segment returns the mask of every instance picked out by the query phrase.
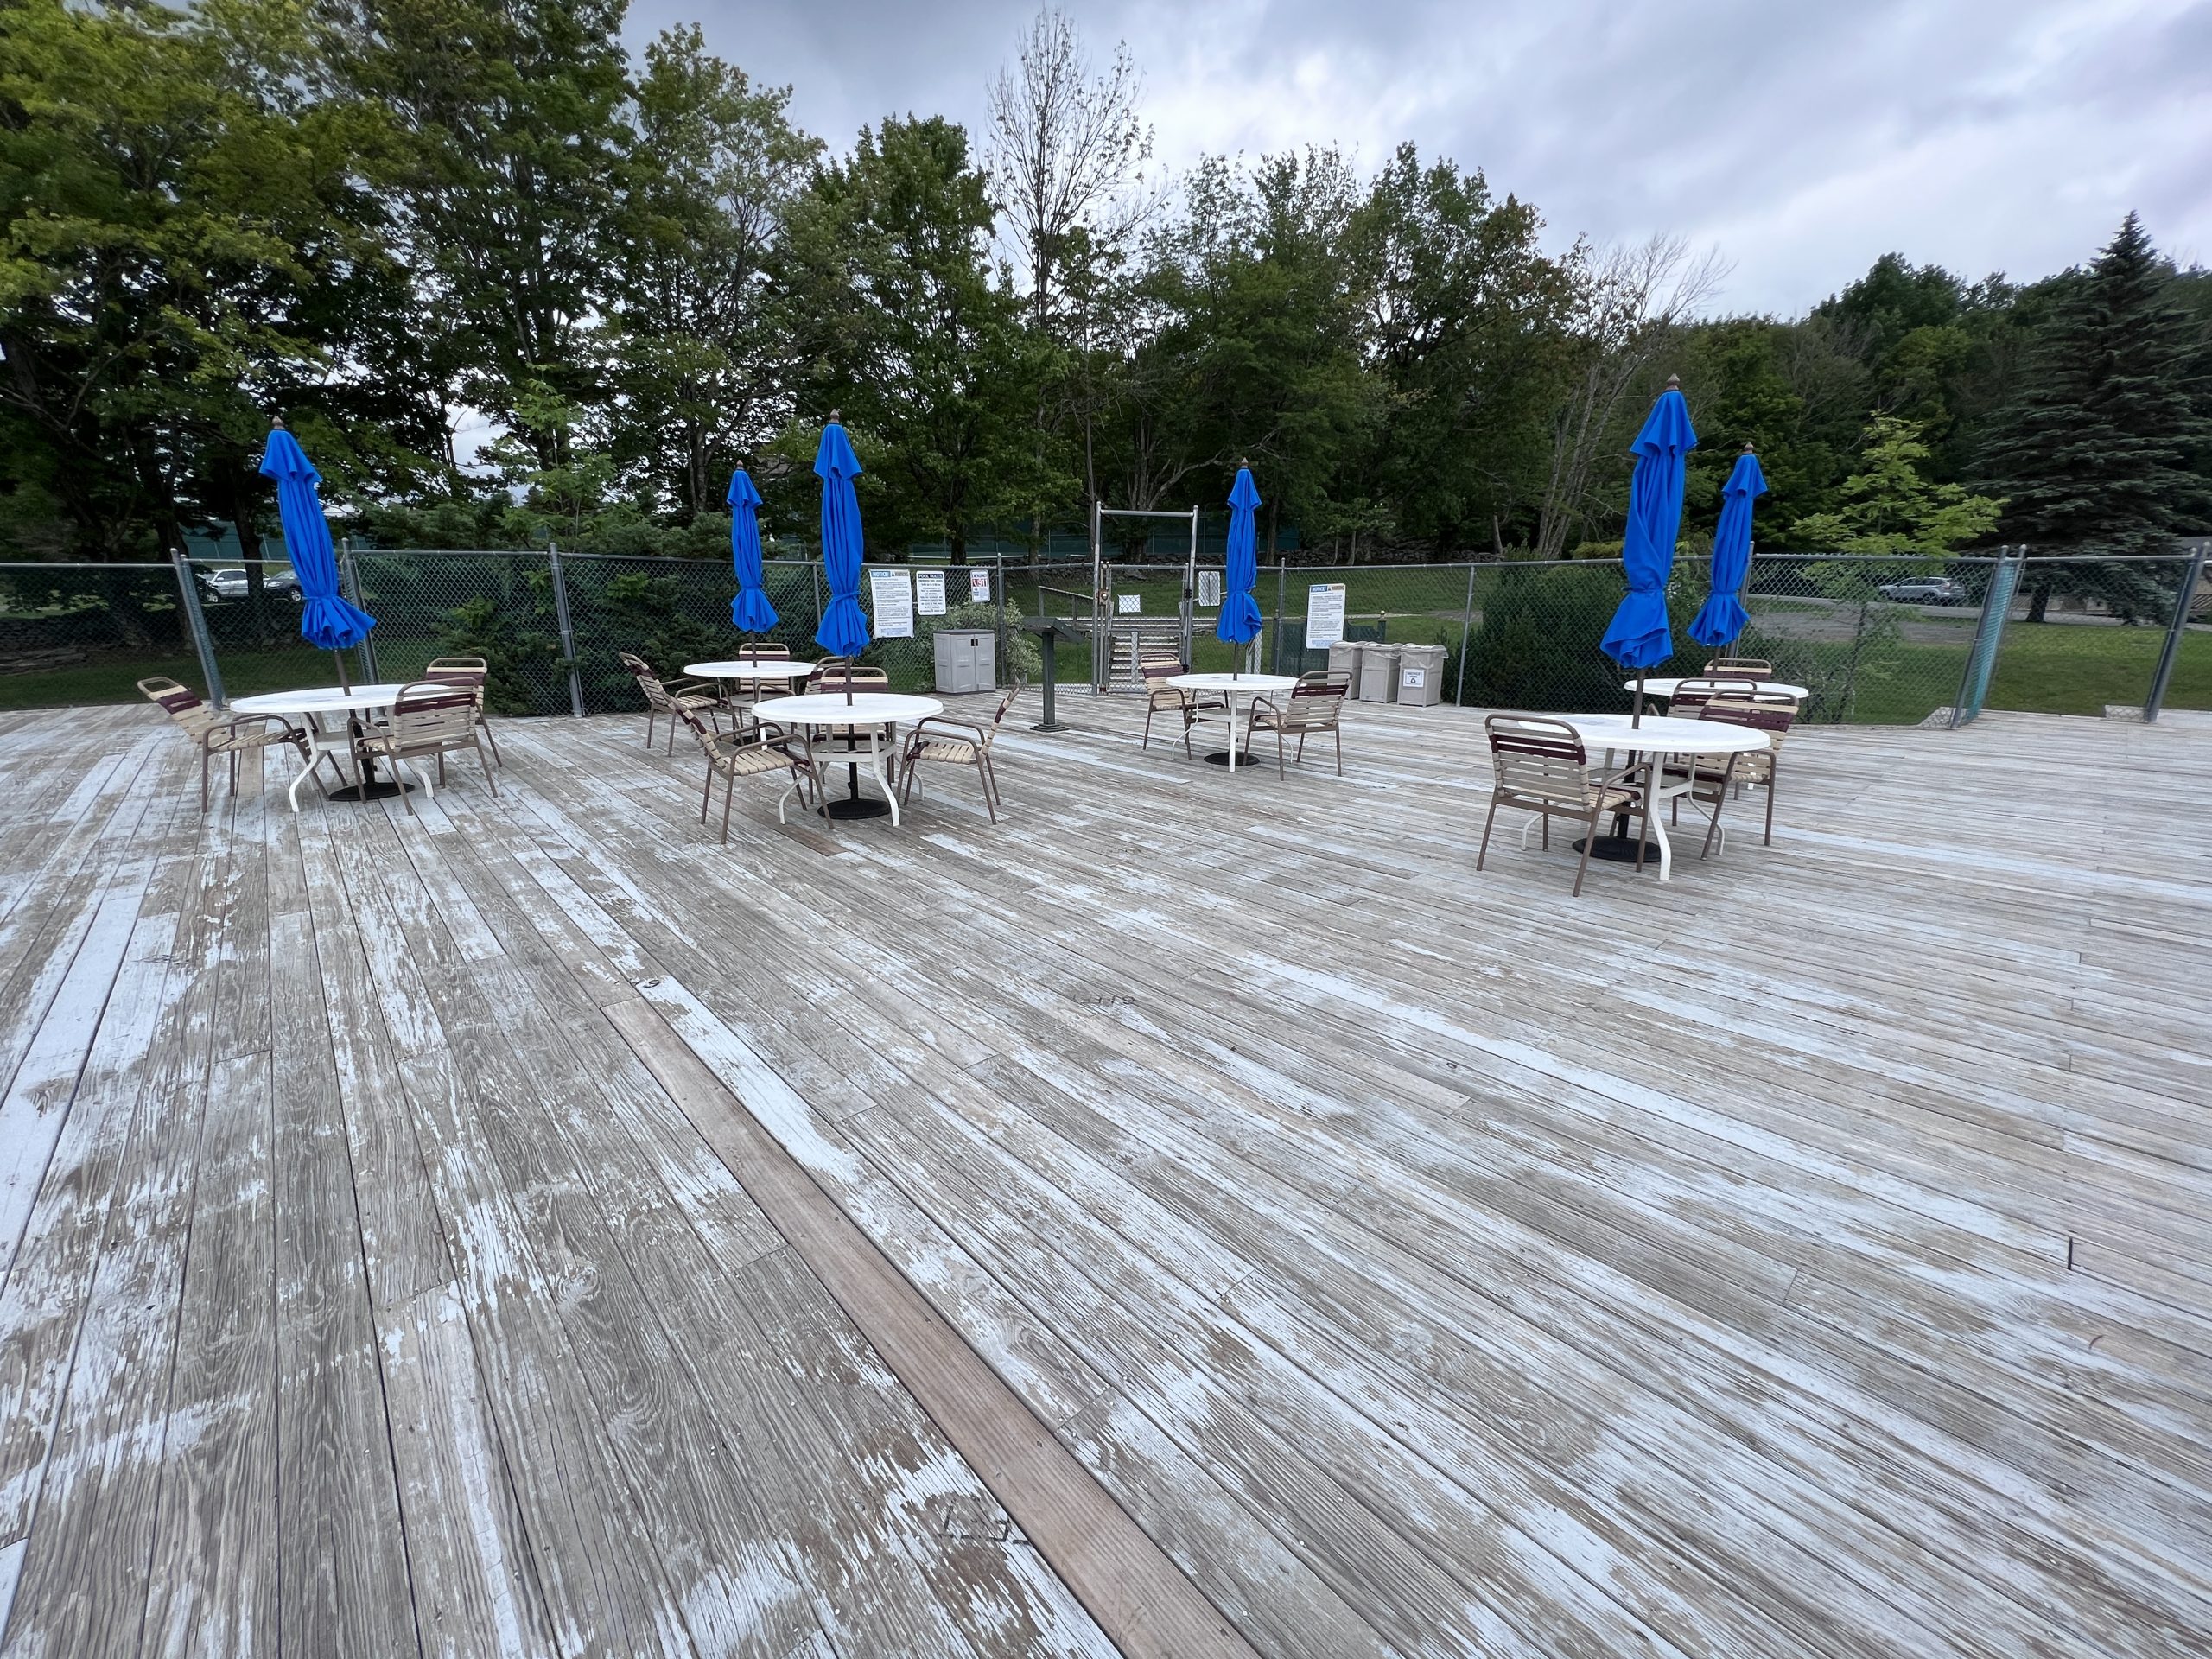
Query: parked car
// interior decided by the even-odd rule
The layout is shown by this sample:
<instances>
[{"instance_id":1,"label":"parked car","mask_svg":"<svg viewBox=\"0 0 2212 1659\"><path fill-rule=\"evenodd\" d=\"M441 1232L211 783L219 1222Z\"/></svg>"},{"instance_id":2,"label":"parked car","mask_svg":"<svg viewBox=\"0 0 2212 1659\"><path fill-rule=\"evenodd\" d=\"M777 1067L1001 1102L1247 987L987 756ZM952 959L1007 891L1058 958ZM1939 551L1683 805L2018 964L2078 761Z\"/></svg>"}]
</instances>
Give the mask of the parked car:
<instances>
[{"instance_id":1,"label":"parked car","mask_svg":"<svg viewBox=\"0 0 2212 1659\"><path fill-rule=\"evenodd\" d=\"M1949 577L1925 576L1910 578L1880 585L1878 590L1884 597L1895 601L1926 604L1959 604L1967 602L1968 596L1962 584Z\"/></svg>"},{"instance_id":2,"label":"parked car","mask_svg":"<svg viewBox=\"0 0 2212 1659\"><path fill-rule=\"evenodd\" d=\"M249 593L248 572L242 567L220 567L201 571L201 580L212 596L219 600L244 599ZM289 566L266 566L264 582L264 592L270 594L298 596L299 585L296 572Z\"/></svg>"}]
</instances>

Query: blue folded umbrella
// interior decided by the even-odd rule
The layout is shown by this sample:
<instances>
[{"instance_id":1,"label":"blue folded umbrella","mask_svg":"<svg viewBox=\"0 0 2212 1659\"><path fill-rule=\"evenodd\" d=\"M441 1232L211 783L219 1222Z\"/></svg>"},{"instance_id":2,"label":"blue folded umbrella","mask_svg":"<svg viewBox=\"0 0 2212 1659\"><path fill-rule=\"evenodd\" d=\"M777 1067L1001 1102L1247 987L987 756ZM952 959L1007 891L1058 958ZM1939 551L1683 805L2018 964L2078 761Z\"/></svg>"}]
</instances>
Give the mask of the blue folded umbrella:
<instances>
[{"instance_id":1,"label":"blue folded umbrella","mask_svg":"<svg viewBox=\"0 0 2212 1659\"><path fill-rule=\"evenodd\" d=\"M313 646L335 652L357 646L375 625L375 619L345 600L340 593L340 577L333 542L319 497L319 474L292 435L280 424L272 429L258 471L275 481L283 536L302 596L302 634Z\"/></svg>"},{"instance_id":2,"label":"blue folded umbrella","mask_svg":"<svg viewBox=\"0 0 2212 1659\"><path fill-rule=\"evenodd\" d=\"M1257 579L1255 509L1262 503L1248 467L1240 466L1228 501L1232 509L1228 533L1224 575L1224 596L1217 626L1217 638L1236 645L1245 645L1259 635L1262 620L1253 590Z\"/></svg>"},{"instance_id":3,"label":"blue folded umbrella","mask_svg":"<svg viewBox=\"0 0 2212 1659\"><path fill-rule=\"evenodd\" d=\"M741 467L734 470L726 499L732 510L731 542L738 591L732 601L732 625L744 632L763 632L777 626L779 614L766 595L763 557L756 513L762 499L747 472Z\"/></svg>"},{"instance_id":4,"label":"blue folded umbrella","mask_svg":"<svg viewBox=\"0 0 2212 1659\"><path fill-rule=\"evenodd\" d=\"M1636 458L1624 550L1624 563L1629 590L1613 616L1601 643L1605 654L1624 669L1645 670L1665 662L1673 653L1665 595L1681 516L1688 454L1698 442L1678 384L1670 378L1630 448Z\"/></svg>"},{"instance_id":5,"label":"blue folded umbrella","mask_svg":"<svg viewBox=\"0 0 2212 1659\"><path fill-rule=\"evenodd\" d=\"M824 575L830 599L815 637L817 645L831 656L854 658L868 645L871 633L857 599L863 562L862 525L853 480L862 470L842 425L834 419L823 429L813 470L823 480L820 524Z\"/></svg>"},{"instance_id":6,"label":"blue folded umbrella","mask_svg":"<svg viewBox=\"0 0 2212 1659\"><path fill-rule=\"evenodd\" d=\"M1731 645L1742 632L1751 618L1737 596L1746 578L1751 555L1754 500L1768 488L1755 454L1747 444L1724 486L1722 511L1713 542L1712 559L1712 592L1688 629L1695 640L1711 648Z\"/></svg>"}]
</instances>

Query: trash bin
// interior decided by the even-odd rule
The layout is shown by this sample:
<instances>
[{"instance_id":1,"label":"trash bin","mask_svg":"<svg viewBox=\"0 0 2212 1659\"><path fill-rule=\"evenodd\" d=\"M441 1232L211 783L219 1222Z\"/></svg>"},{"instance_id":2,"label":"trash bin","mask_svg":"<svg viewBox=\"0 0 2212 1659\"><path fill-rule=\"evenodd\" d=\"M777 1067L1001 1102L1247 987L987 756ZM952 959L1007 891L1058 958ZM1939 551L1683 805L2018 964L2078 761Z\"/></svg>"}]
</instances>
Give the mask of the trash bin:
<instances>
[{"instance_id":1,"label":"trash bin","mask_svg":"<svg viewBox=\"0 0 2212 1659\"><path fill-rule=\"evenodd\" d=\"M1360 653L1359 701L1385 702L1395 700L1401 647L1379 642L1364 642Z\"/></svg>"},{"instance_id":2,"label":"trash bin","mask_svg":"<svg viewBox=\"0 0 2212 1659\"><path fill-rule=\"evenodd\" d=\"M1447 650L1440 645L1408 645L1398 647L1397 702L1425 707L1440 702Z\"/></svg>"},{"instance_id":3,"label":"trash bin","mask_svg":"<svg viewBox=\"0 0 2212 1659\"><path fill-rule=\"evenodd\" d=\"M995 690L995 633L989 630L975 631L939 629L934 636L935 669L935 689L942 694L960 695Z\"/></svg>"},{"instance_id":4,"label":"trash bin","mask_svg":"<svg viewBox=\"0 0 2212 1659\"><path fill-rule=\"evenodd\" d=\"M1345 639L1328 646L1326 671L1332 677L1341 676L1344 677L1351 688L1352 695L1357 696L1359 678L1359 658L1363 642Z\"/></svg>"}]
</instances>

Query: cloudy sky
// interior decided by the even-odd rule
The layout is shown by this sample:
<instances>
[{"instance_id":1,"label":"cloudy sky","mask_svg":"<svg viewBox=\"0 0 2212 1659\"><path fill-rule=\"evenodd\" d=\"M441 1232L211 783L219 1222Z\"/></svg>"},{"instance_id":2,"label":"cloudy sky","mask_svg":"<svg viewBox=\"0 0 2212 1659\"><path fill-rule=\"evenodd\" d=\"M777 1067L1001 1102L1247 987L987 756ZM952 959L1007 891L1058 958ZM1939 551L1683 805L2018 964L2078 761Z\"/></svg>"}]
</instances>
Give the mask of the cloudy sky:
<instances>
[{"instance_id":1,"label":"cloudy sky","mask_svg":"<svg viewBox=\"0 0 2212 1659\"><path fill-rule=\"evenodd\" d=\"M1535 201L1560 246L1581 232L1604 242L1671 231L1720 252L1732 270L1719 303L1726 309L1800 313L1891 249L1966 273L2037 276L2088 257L2131 207L2141 211L2159 245L2183 259L2212 260L2212 0L1706 0L1706 3L1598 3L1584 0L1073 0L1070 9L1098 59L1125 40L1146 76L1146 110L1165 162L1335 141L1370 168L1402 139L1484 169L1493 187ZM945 113L981 129L986 85L1036 8L1025 0L632 0L632 34L640 41L670 22L699 20L711 48L765 80L791 85L794 118L836 147L885 111Z\"/></svg>"}]
</instances>

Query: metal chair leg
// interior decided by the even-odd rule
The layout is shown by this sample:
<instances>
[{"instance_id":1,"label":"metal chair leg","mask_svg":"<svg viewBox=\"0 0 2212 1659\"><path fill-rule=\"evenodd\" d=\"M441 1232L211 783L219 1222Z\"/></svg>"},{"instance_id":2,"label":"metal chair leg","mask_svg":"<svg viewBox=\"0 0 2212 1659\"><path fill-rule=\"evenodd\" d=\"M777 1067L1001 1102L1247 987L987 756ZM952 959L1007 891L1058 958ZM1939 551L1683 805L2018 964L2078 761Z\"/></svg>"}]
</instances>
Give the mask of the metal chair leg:
<instances>
[{"instance_id":1,"label":"metal chair leg","mask_svg":"<svg viewBox=\"0 0 2212 1659\"><path fill-rule=\"evenodd\" d=\"M1597 836L1596 825L1602 810L1602 797L1599 806L1592 810L1588 817L1575 880L1570 896L1579 897L1589 861L1591 849Z\"/></svg>"},{"instance_id":2,"label":"metal chair leg","mask_svg":"<svg viewBox=\"0 0 2212 1659\"><path fill-rule=\"evenodd\" d=\"M1486 815L1484 832L1478 848L1477 868L1478 872L1482 869L1499 804L1497 795L1493 791L1489 811Z\"/></svg>"}]
</instances>

